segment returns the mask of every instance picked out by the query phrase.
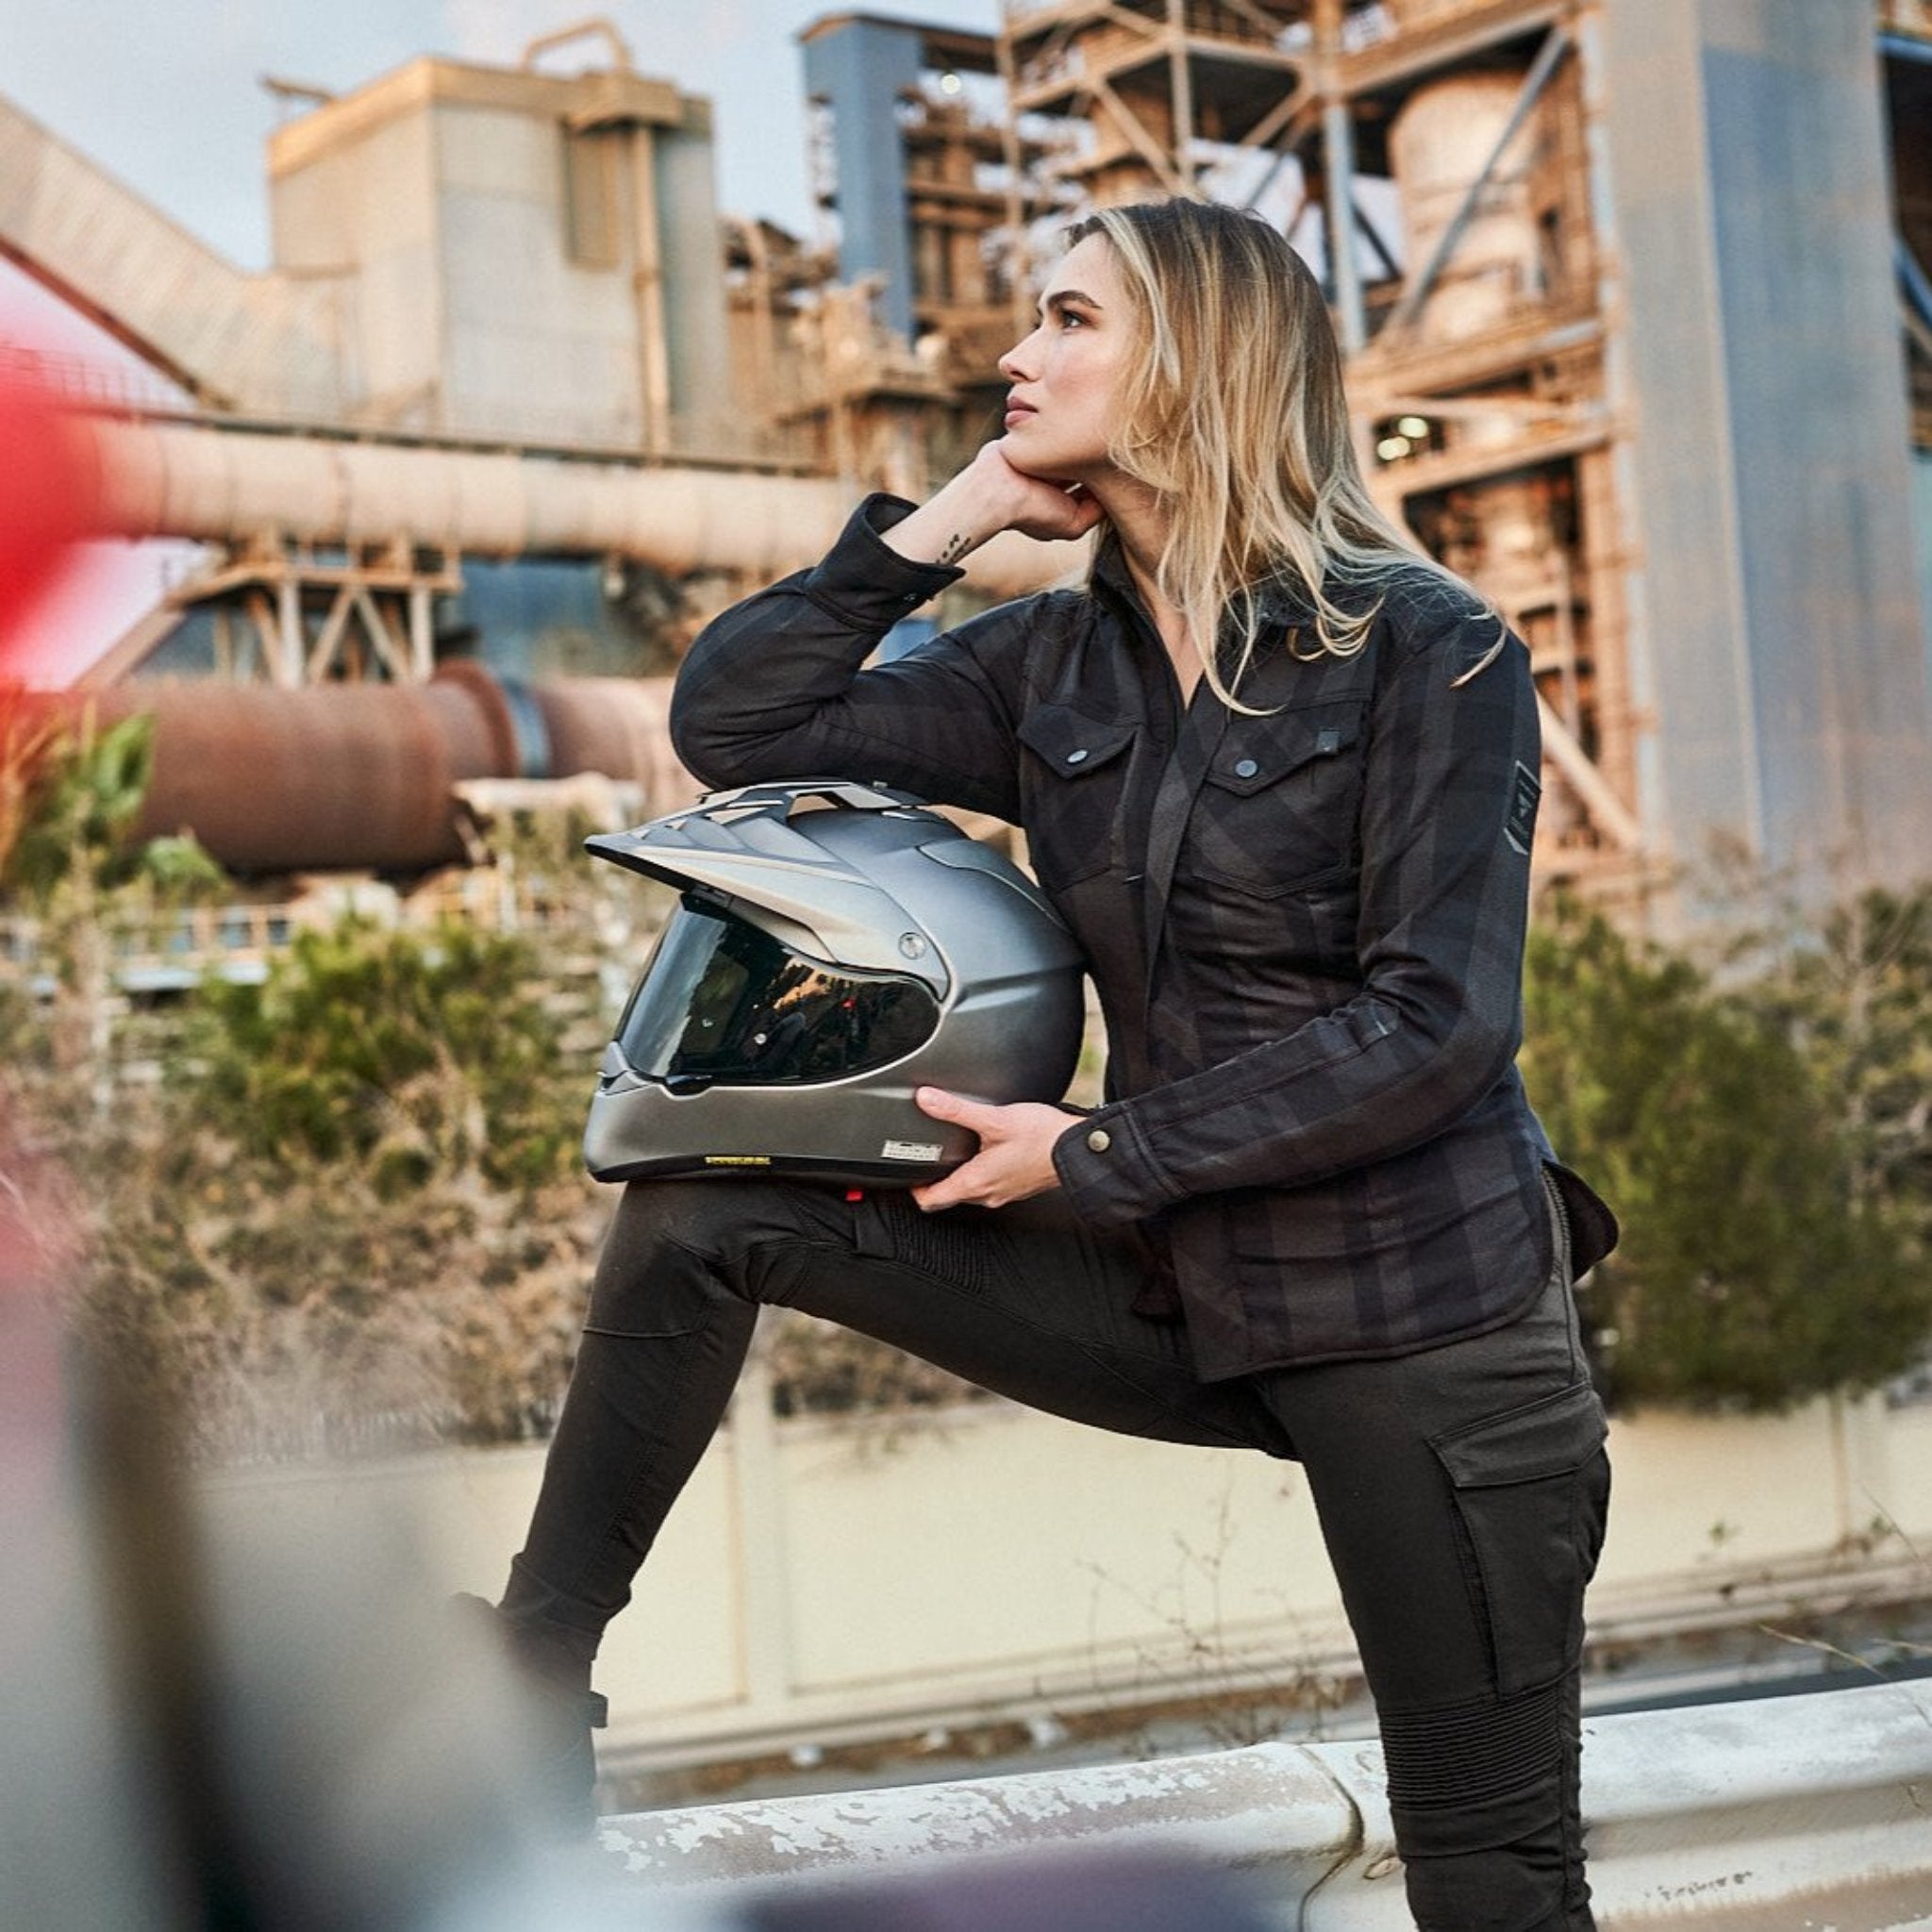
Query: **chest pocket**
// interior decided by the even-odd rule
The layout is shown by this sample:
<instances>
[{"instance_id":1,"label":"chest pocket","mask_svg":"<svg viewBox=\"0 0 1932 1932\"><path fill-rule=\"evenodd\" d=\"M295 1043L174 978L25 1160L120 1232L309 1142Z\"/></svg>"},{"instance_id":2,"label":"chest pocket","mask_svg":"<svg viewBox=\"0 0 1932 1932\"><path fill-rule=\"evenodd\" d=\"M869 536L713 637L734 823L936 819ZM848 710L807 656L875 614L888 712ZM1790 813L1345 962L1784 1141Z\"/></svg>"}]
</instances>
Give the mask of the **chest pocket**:
<instances>
[{"instance_id":1,"label":"chest pocket","mask_svg":"<svg viewBox=\"0 0 1932 1932\"><path fill-rule=\"evenodd\" d=\"M1208 876L1259 896L1278 896L1334 879L1354 863L1357 824L1362 794L1367 701L1364 693L1260 717L1231 719L1194 806L1187 862Z\"/></svg>"},{"instance_id":2,"label":"chest pocket","mask_svg":"<svg viewBox=\"0 0 1932 1932\"><path fill-rule=\"evenodd\" d=\"M1050 889L1073 885L1108 866L1128 759L1124 756L1136 738L1137 725L1100 722L1064 706L1042 704L1022 719L1016 735L1033 754L1025 788L1024 823L1030 859L1042 885Z\"/></svg>"}]
</instances>

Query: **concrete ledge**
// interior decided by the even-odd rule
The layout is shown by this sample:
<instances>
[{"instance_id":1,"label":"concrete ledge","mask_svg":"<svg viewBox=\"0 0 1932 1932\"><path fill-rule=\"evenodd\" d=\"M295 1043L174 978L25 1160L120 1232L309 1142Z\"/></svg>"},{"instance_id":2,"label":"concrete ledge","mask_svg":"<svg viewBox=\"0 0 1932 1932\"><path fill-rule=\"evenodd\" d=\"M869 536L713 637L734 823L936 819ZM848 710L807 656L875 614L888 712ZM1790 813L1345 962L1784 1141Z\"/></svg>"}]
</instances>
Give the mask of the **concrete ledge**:
<instances>
[{"instance_id":1,"label":"concrete ledge","mask_svg":"<svg viewBox=\"0 0 1932 1932\"><path fill-rule=\"evenodd\" d=\"M1668 1919L1732 1907L1757 1907L1874 1890L1907 1899L1916 1888L1919 1918L1876 1920L1888 1927L1932 1923L1932 1685L1921 1681L1600 1719L1586 1724L1586 1800L1600 1897L1622 1915ZM1819 1920L1856 1932L1857 1919L1837 1910Z\"/></svg>"},{"instance_id":2,"label":"concrete ledge","mask_svg":"<svg viewBox=\"0 0 1932 1932\"><path fill-rule=\"evenodd\" d=\"M725 1905L742 1896L805 1882L842 1889L911 1870L929 1874L935 1861L980 1860L1058 1850L1096 1854L1161 1851L1215 1864L1265 1870L1272 1890L1304 1897L1358 1848L1362 1835L1355 1808L1313 1746L1269 1744L1166 1760L637 1814L605 1819L598 1834L601 1848L638 1882L691 1904Z\"/></svg>"},{"instance_id":3,"label":"concrete ledge","mask_svg":"<svg viewBox=\"0 0 1932 1932\"><path fill-rule=\"evenodd\" d=\"M1020 1854L1166 1852L1252 1873L1286 1918L1307 1932L1395 1932L1408 1924L1382 1789L1379 1747L1353 1744L1268 1745L1160 1761L637 1814L604 1820L598 1835L606 1870L674 1905L701 1909L729 1907L761 1891L808 1886L849 1890L871 1880ZM1891 1902L1871 1925L1932 1924L1932 1686L1915 1682L1605 1718L1586 1722L1586 1796L1599 1918L1606 1928L1730 1918L1740 1910L1881 1893ZM1891 1915L1916 1893L1924 1900L1923 1922ZM1854 1932L1860 1918L1828 1913L1822 1922Z\"/></svg>"}]
</instances>

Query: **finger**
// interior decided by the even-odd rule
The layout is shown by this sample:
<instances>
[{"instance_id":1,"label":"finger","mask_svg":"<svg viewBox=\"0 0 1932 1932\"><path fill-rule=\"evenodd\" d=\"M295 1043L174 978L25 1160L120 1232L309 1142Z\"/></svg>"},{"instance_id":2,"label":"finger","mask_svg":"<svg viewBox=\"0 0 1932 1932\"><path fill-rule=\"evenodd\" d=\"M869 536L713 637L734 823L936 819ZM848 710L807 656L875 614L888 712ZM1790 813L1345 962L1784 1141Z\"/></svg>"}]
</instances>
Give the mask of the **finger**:
<instances>
[{"instance_id":1,"label":"finger","mask_svg":"<svg viewBox=\"0 0 1932 1932\"><path fill-rule=\"evenodd\" d=\"M914 1204L924 1212L933 1213L966 1205L967 1197L954 1185L953 1176L909 1190Z\"/></svg>"},{"instance_id":2,"label":"finger","mask_svg":"<svg viewBox=\"0 0 1932 1932\"><path fill-rule=\"evenodd\" d=\"M995 1177L983 1155L975 1154L943 1175L910 1191L917 1205L928 1212L974 1205L984 1205L988 1190L994 1185ZM939 1090L930 1090L948 1099L958 1099ZM972 1107L974 1103L960 1102L961 1106Z\"/></svg>"},{"instance_id":3,"label":"finger","mask_svg":"<svg viewBox=\"0 0 1932 1932\"><path fill-rule=\"evenodd\" d=\"M930 1117L973 1127L975 1116L982 1118L995 1114L997 1109L987 1104L977 1103L937 1087L922 1086L915 1090L913 1096L916 1105Z\"/></svg>"}]
</instances>

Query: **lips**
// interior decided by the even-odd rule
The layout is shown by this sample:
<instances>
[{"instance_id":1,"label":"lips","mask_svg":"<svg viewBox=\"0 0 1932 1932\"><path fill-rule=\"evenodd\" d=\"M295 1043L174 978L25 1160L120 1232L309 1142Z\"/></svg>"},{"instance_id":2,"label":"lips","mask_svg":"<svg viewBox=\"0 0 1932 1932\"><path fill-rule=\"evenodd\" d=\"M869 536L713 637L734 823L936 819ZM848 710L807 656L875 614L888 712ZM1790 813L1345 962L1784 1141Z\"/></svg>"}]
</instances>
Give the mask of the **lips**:
<instances>
[{"instance_id":1,"label":"lips","mask_svg":"<svg viewBox=\"0 0 1932 1932\"><path fill-rule=\"evenodd\" d=\"M1007 427L1011 428L1018 423L1037 413L1035 407L1016 400L1009 400L1004 420Z\"/></svg>"}]
</instances>

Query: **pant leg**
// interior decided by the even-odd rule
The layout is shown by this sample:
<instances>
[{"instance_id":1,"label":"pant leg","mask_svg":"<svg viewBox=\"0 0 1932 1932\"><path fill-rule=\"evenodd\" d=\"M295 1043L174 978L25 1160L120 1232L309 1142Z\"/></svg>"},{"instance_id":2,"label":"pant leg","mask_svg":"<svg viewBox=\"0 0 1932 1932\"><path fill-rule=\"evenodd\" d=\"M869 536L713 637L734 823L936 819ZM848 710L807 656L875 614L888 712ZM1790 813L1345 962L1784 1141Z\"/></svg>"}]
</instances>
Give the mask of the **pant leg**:
<instances>
[{"instance_id":1,"label":"pant leg","mask_svg":"<svg viewBox=\"0 0 1932 1932\"><path fill-rule=\"evenodd\" d=\"M1396 1841L1404 1857L1411 1910L1424 1932L1574 1932L1591 1926L1581 1841L1578 1710L1583 1592L1601 1545L1608 1483L1601 1407L1588 1382L1561 1242L1554 1275L1530 1311L1503 1330L1396 1359L1273 1372L1256 1381L1302 1457L1382 1727Z\"/></svg>"},{"instance_id":2,"label":"pant leg","mask_svg":"<svg viewBox=\"0 0 1932 1932\"><path fill-rule=\"evenodd\" d=\"M1288 1452L1278 1427L1247 1386L1199 1383L1183 1326L1133 1314L1141 1257L1131 1243L1093 1236L1052 1192L995 1212L968 1208L926 1216L902 1192L870 1193L855 1204L835 1190L752 1179L637 1182L625 1191L599 1262L584 1332L525 1548L515 1559L502 1608L521 1624L541 1626L588 1662L724 1411L762 1305L789 1306L888 1341L996 1392L1081 1423L1161 1441Z\"/></svg>"}]
</instances>

